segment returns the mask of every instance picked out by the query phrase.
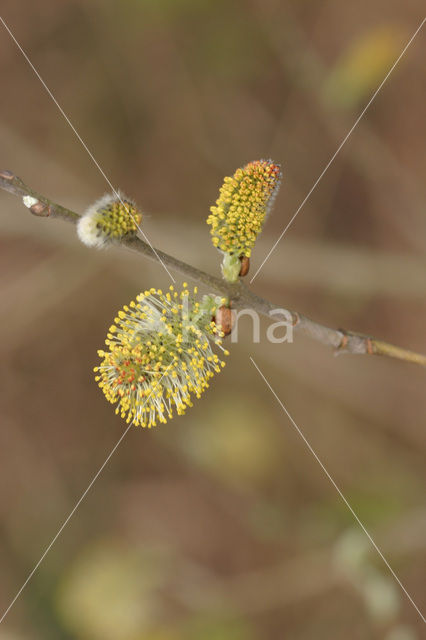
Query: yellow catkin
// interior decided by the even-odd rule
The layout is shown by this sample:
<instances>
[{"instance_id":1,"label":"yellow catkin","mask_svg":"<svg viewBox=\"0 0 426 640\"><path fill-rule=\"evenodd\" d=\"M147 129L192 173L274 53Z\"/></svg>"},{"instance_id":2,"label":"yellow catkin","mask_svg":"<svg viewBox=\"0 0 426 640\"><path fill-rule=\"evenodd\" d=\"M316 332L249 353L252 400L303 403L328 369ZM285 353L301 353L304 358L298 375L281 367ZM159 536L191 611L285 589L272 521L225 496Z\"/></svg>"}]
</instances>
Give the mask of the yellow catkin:
<instances>
[{"instance_id":1,"label":"yellow catkin","mask_svg":"<svg viewBox=\"0 0 426 640\"><path fill-rule=\"evenodd\" d=\"M117 239L136 233L140 224L142 219L142 215L137 209L135 205L129 201L123 200L123 202L117 201L111 203L107 206L99 211L98 227L106 234Z\"/></svg>"},{"instance_id":2,"label":"yellow catkin","mask_svg":"<svg viewBox=\"0 0 426 640\"><path fill-rule=\"evenodd\" d=\"M211 226L211 233L213 245L223 252L238 256L249 256L279 188L281 179L281 170L279 165L269 160L258 160L249 163L236 171L232 177L226 177L215 205L211 208L211 212L207 219L207 223Z\"/></svg>"},{"instance_id":3,"label":"yellow catkin","mask_svg":"<svg viewBox=\"0 0 426 640\"><path fill-rule=\"evenodd\" d=\"M216 344L225 356L229 353L221 346L221 336L216 327L211 325L211 312L201 306L187 288L185 283L180 294L171 287L166 294L154 289L142 293L119 312L114 325L110 328L105 342L107 349L98 351L102 363L94 369L97 373L96 379L107 400L116 405L116 412L129 423L146 427L156 426L157 422L164 423L175 414L182 415L188 406L192 406L192 397L199 398L209 385L209 381L225 364L211 347Z\"/></svg>"},{"instance_id":4,"label":"yellow catkin","mask_svg":"<svg viewBox=\"0 0 426 640\"><path fill-rule=\"evenodd\" d=\"M130 237L135 235L142 221L142 214L133 202L123 196L118 197L107 194L101 198L91 206L79 220L77 226L77 232L82 242L88 246L93 247L103 247L112 241Z\"/></svg>"}]
</instances>

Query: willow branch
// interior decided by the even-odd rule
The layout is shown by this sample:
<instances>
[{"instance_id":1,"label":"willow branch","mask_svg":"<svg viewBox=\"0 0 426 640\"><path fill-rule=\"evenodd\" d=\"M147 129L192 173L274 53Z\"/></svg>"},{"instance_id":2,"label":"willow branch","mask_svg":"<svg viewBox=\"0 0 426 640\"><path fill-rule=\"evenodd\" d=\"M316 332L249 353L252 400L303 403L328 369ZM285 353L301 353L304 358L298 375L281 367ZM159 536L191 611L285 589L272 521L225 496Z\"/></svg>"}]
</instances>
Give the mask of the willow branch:
<instances>
[{"instance_id":1,"label":"willow branch","mask_svg":"<svg viewBox=\"0 0 426 640\"><path fill-rule=\"evenodd\" d=\"M370 336L341 329L333 329L313 321L296 311L288 310L256 295L247 288L241 280L235 284L230 284L196 268L160 250L154 250L140 238L135 237L121 241L122 245L141 254L150 259L157 261L159 257L167 267L179 273L186 278L208 287L213 291L228 298L235 309L250 308L270 318L270 311L282 310L291 316L295 330L321 343L332 347L337 353L347 353L386 356L426 366L426 356L393 345ZM34 216L57 218L76 224L80 217L79 214L54 202L30 188L18 177L8 170L0 171L0 188L18 197L30 196L36 200L29 209Z\"/></svg>"}]
</instances>

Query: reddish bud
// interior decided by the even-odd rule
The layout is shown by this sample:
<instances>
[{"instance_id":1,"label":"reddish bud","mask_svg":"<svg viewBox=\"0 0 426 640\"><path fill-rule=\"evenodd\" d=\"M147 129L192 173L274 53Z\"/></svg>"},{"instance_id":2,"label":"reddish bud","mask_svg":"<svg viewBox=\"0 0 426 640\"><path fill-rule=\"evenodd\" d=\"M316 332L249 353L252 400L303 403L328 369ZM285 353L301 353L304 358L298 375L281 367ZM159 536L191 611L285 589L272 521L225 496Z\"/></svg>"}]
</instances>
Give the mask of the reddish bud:
<instances>
[{"instance_id":1,"label":"reddish bud","mask_svg":"<svg viewBox=\"0 0 426 640\"><path fill-rule=\"evenodd\" d=\"M0 177L7 180L13 180L14 176L15 177L13 173L11 171L7 170L0 170Z\"/></svg>"},{"instance_id":2,"label":"reddish bud","mask_svg":"<svg viewBox=\"0 0 426 640\"><path fill-rule=\"evenodd\" d=\"M232 312L231 308L223 305L217 309L214 319L215 324L218 326L225 336L231 333L234 322L233 312Z\"/></svg>"},{"instance_id":3,"label":"reddish bud","mask_svg":"<svg viewBox=\"0 0 426 640\"><path fill-rule=\"evenodd\" d=\"M242 277L246 276L249 270L250 266L250 258L246 256L241 256L240 258L241 266L239 276Z\"/></svg>"}]
</instances>

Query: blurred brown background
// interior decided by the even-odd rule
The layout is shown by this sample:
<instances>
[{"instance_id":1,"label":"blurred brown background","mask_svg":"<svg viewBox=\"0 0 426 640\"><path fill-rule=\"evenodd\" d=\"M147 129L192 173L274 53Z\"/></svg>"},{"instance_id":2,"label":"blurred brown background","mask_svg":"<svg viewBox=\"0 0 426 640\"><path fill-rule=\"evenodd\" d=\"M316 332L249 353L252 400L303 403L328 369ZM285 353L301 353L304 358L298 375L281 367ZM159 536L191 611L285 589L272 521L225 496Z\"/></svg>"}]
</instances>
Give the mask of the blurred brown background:
<instances>
[{"instance_id":1,"label":"blurred brown background","mask_svg":"<svg viewBox=\"0 0 426 640\"><path fill-rule=\"evenodd\" d=\"M339 357L301 337L292 345L252 344L248 322L225 370L187 414L153 431L132 429L0 627L0 639L159 640L369 639L414 640L425 636L421 621L247 358L253 356L420 608L426 608L425 409L425 371L407 364L371 358ZM5 2L2 15L112 182L137 201L146 213L144 228L154 245L217 275L218 255L210 244L205 218L224 177L249 160L268 156L283 164L284 182L273 213L253 255L253 274L423 17L423 2L287 2L276 0L158 0ZM125 428L94 383L92 369L115 311L145 287L169 285L162 267L122 250L95 252L80 245L71 225L32 217L15 197L0 193L1 328L0 609L5 609ZM418 36L252 286L263 295L325 323L372 334L425 353L426 286L425 139L425 30ZM80 212L109 188L2 26L0 30L1 99L0 110L1 167L11 169L37 190Z\"/></svg>"}]
</instances>

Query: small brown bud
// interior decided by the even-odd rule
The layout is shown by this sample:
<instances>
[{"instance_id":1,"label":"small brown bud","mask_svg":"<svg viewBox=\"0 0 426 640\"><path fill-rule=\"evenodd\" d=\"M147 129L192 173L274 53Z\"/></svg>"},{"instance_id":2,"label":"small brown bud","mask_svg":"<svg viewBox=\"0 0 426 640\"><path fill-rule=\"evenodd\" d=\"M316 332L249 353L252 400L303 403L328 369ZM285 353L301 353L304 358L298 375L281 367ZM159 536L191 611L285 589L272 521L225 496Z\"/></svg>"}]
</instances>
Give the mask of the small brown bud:
<instances>
[{"instance_id":1,"label":"small brown bud","mask_svg":"<svg viewBox=\"0 0 426 640\"><path fill-rule=\"evenodd\" d=\"M234 322L233 312L232 312L231 308L223 305L217 309L214 321L223 333L225 336L231 333Z\"/></svg>"},{"instance_id":2,"label":"small brown bud","mask_svg":"<svg viewBox=\"0 0 426 640\"><path fill-rule=\"evenodd\" d=\"M239 276L242 277L246 276L249 270L250 266L250 258L246 256L241 256L240 258L241 266Z\"/></svg>"},{"instance_id":3,"label":"small brown bud","mask_svg":"<svg viewBox=\"0 0 426 640\"><path fill-rule=\"evenodd\" d=\"M13 173L11 171L7 170L0 170L0 177L7 180L13 180L14 176L15 177Z\"/></svg>"},{"instance_id":4,"label":"small brown bud","mask_svg":"<svg viewBox=\"0 0 426 640\"><path fill-rule=\"evenodd\" d=\"M49 210L47 213L45 212L46 208L45 204L39 201L30 207L30 209L31 213L37 216L42 216L46 217L50 214Z\"/></svg>"}]
</instances>

